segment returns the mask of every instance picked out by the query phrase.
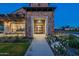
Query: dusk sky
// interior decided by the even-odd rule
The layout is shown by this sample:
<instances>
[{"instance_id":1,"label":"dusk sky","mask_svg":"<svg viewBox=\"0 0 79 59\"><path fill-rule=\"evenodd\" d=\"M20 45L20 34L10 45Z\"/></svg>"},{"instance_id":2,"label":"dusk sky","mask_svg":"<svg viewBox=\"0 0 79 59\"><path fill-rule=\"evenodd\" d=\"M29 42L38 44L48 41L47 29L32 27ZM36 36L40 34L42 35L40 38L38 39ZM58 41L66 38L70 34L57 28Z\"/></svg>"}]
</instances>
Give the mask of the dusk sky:
<instances>
[{"instance_id":1,"label":"dusk sky","mask_svg":"<svg viewBox=\"0 0 79 59\"><path fill-rule=\"evenodd\" d=\"M59 27L68 25L72 26L76 26L74 27L79 26L79 4L75 3L69 4L68 3L64 4L55 4L51 3L50 6L54 7L52 6L56 7L55 13L53 14L55 14L54 17L54 21L55 27ZM16 3L12 4L0 4L0 14L5 14L9 13L14 12L18 9L22 7L28 6L29 5L25 3L21 3L17 4L19 3Z\"/></svg>"}]
</instances>

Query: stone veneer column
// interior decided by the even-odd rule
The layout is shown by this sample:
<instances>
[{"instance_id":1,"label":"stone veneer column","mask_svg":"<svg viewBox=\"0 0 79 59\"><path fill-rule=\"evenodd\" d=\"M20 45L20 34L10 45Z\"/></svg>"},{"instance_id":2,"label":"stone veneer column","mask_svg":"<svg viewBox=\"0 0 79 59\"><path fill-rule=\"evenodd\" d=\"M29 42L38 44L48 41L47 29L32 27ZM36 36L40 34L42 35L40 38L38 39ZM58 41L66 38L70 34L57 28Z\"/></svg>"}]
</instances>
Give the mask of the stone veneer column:
<instances>
[{"instance_id":1,"label":"stone veneer column","mask_svg":"<svg viewBox=\"0 0 79 59\"><path fill-rule=\"evenodd\" d=\"M25 35L27 38L27 14L25 14Z\"/></svg>"},{"instance_id":2,"label":"stone veneer column","mask_svg":"<svg viewBox=\"0 0 79 59\"><path fill-rule=\"evenodd\" d=\"M31 24L32 24L31 21L31 17L29 16L27 16L27 35L28 37L32 37L32 30L31 27L32 29Z\"/></svg>"},{"instance_id":3,"label":"stone veneer column","mask_svg":"<svg viewBox=\"0 0 79 59\"><path fill-rule=\"evenodd\" d=\"M52 15L54 14L52 12L48 14L48 35L52 35L54 31L54 20Z\"/></svg>"},{"instance_id":4,"label":"stone veneer column","mask_svg":"<svg viewBox=\"0 0 79 59\"><path fill-rule=\"evenodd\" d=\"M10 21L8 22L5 21L4 24L4 33L11 33L11 22Z\"/></svg>"}]
</instances>

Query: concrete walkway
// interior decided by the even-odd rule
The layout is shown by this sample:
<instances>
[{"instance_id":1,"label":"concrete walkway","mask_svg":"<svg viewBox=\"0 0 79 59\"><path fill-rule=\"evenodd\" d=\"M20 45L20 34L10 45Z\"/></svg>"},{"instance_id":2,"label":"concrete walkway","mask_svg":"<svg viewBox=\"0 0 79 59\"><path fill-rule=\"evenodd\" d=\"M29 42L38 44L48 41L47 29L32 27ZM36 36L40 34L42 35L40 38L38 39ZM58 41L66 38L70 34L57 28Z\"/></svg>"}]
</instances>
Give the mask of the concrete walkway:
<instances>
[{"instance_id":1,"label":"concrete walkway","mask_svg":"<svg viewBox=\"0 0 79 59\"><path fill-rule=\"evenodd\" d=\"M32 56L53 56L54 55L47 42L45 39L45 35L35 35L34 38L34 40L33 40L31 45L27 52L26 51L25 55Z\"/></svg>"}]
</instances>

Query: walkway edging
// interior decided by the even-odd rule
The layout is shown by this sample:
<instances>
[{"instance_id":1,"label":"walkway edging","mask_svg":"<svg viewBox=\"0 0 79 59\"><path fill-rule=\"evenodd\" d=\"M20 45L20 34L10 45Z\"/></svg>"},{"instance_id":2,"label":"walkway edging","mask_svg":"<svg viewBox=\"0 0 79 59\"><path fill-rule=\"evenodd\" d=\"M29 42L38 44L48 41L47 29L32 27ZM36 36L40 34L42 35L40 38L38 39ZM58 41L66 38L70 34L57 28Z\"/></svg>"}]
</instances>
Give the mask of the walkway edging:
<instances>
[{"instance_id":1,"label":"walkway edging","mask_svg":"<svg viewBox=\"0 0 79 59\"><path fill-rule=\"evenodd\" d=\"M31 45L33 42L33 41L32 39L32 43L31 43L26 52L24 55L24 56L28 56L27 55L31 47Z\"/></svg>"}]
</instances>

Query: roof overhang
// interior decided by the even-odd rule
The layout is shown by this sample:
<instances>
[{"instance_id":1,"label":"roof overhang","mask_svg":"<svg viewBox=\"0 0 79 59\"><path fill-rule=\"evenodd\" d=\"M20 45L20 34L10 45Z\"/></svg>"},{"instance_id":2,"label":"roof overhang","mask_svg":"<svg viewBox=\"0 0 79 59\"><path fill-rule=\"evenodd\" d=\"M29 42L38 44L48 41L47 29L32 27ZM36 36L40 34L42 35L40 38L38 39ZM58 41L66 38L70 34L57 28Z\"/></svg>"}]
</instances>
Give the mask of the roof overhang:
<instances>
[{"instance_id":1,"label":"roof overhang","mask_svg":"<svg viewBox=\"0 0 79 59\"><path fill-rule=\"evenodd\" d=\"M25 9L27 11L44 11L42 12L47 11L53 11L57 8L55 7L23 7L23 9Z\"/></svg>"}]
</instances>

